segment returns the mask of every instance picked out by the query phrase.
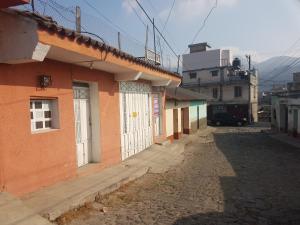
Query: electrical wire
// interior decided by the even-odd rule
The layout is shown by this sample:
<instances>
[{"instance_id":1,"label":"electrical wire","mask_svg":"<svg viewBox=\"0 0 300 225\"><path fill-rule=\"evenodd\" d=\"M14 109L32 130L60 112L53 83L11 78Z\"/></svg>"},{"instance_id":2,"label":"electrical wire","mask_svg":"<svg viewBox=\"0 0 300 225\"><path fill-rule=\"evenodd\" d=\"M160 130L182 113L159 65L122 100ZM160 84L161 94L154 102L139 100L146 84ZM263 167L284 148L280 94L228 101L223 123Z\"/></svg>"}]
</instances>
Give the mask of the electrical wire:
<instances>
[{"instance_id":1,"label":"electrical wire","mask_svg":"<svg viewBox=\"0 0 300 225\"><path fill-rule=\"evenodd\" d=\"M271 70L272 71L268 73L272 74L273 73L284 64L290 61L292 59L286 58L284 58L280 63L280 60L278 64L277 62L277 66ZM282 57L284 55L288 55L288 51L289 53L293 47L300 41L300 38L298 38L291 46L282 53ZM293 55L295 55L294 53Z\"/></svg>"},{"instance_id":2,"label":"electrical wire","mask_svg":"<svg viewBox=\"0 0 300 225\"><path fill-rule=\"evenodd\" d=\"M135 0L146 16L153 25L155 30L159 33L161 37L172 52L177 58L178 56L178 55L171 46L164 36L161 32L153 22L149 15L144 8L140 3L138 0Z\"/></svg>"},{"instance_id":3,"label":"electrical wire","mask_svg":"<svg viewBox=\"0 0 300 225\"><path fill-rule=\"evenodd\" d=\"M175 4L176 0L173 0L173 2L168 14L168 16L165 22L163 27L162 31L163 33L165 29L168 22L173 9Z\"/></svg>"},{"instance_id":4,"label":"electrical wire","mask_svg":"<svg viewBox=\"0 0 300 225\"><path fill-rule=\"evenodd\" d=\"M107 17L99 10L94 6L86 0L83 0L83 2L96 12L96 13L108 23L112 26L113 26L115 30L120 31L125 34L133 40L139 44L144 45L143 43L142 43L127 32L119 26L112 21Z\"/></svg>"},{"instance_id":5,"label":"electrical wire","mask_svg":"<svg viewBox=\"0 0 300 225\"><path fill-rule=\"evenodd\" d=\"M134 7L131 3L131 0L127 0L128 3L131 8L134 12L135 14L144 26L147 27L147 25L140 16Z\"/></svg>"},{"instance_id":6,"label":"electrical wire","mask_svg":"<svg viewBox=\"0 0 300 225\"><path fill-rule=\"evenodd\" d=\"M190 43L191 44L193 44L197 38L199 34L205 27L208 20L208 19L214 10L215 9L218 7L218 0L216 0L214 6L212 7L207 15L203 21L202 25L201 26L198 30ZM188 47L184 52L186 53L188 49Z\"/></svg>"},{"instance_id":7,"label":"electrical wire","mask_svg":"<svg viewBox=\"0 0 300 225\"><path fill-rule=\"evenodd\" d=\"M285 72L286 73L290 71L297 66L300 62L300 58L296 58L292 63L287 66L288 67L287 71L286 68L284 68L280 71L267 80L263 81L266 83L266 82L270 82Z\"/></svg>"}]
</instances>

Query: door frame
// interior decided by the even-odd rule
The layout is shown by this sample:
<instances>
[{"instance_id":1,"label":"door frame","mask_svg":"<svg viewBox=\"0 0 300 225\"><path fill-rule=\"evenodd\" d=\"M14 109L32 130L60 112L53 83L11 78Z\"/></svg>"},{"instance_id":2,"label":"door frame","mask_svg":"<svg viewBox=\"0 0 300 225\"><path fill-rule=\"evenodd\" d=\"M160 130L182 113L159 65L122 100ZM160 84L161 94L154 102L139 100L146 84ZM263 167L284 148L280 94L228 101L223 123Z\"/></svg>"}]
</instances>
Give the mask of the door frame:
<instances>
[{"instance_id":1,"label":"door frame","mask_svg":"<svg viewBox=\"0 0 300 225\"><path fill-rule=\"evenodd\" d=\"M73 80L73 83L79 83L88 84L89 86L89 90L90 98L89 96L90 117L91 127L90 125L91 137L91 148L89 154L90 154L89 158L88 163L99 163L101 160L101 153L100 134L100 130L101 126L100 121L100 106L99 91L99 87L98 82L93 82L81 80ZM77 157L77 148L76 150L76 164L78 160ZM75 113L74 115L74 121L75 119ZM73 90L73 86L72 84L72 88ZM74 98L73 96L73 100L74 102ZM76 145L76 141L75 139L75 143Z\"/></svg>"}]
</instances>

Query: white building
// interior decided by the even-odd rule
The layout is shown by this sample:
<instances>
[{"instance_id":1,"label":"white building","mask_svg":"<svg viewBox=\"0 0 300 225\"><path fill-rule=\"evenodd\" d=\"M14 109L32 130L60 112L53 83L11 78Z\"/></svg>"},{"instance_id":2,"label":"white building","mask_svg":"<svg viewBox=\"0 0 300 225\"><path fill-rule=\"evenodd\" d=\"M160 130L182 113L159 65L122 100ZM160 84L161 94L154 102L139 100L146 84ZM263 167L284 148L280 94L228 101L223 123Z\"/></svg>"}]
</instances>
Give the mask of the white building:
<instances>
[{"instance_id":1,"label":"white building","mask_svg":"<svg viewBox=\"0 0 300 225\"><path fill-rule=\"evenodd\" d=\"M217 49L211 50L207 49L211 47L206 43L201 43L199 44L189 45L190 53L183 55L183 70L182 87L187 88L191 90L196 91L205 96L208 103L208 119L212 118L217 112L227 112L241 118L246 118L251 122L257 122L257 117L258 100L257 91L257 72L253 70L247 71L241 69L241 64L239 59L234 59L232 66L231 63L232 59L230 50Z\"/></svg>"},{"instance_id":2,"label":"white building","mask_svg":"<svg viewBox=\"0 0 300 225\"><path fill-rule=\"evenodd\" d=\"M300 73L293 73L293 82L287 83L287 90L273 93L271 103L272 103L271 112L271 123L272 129L278 131L292 135L298 138L300 131L300 77Z\"/></svg>"}]
</instances>

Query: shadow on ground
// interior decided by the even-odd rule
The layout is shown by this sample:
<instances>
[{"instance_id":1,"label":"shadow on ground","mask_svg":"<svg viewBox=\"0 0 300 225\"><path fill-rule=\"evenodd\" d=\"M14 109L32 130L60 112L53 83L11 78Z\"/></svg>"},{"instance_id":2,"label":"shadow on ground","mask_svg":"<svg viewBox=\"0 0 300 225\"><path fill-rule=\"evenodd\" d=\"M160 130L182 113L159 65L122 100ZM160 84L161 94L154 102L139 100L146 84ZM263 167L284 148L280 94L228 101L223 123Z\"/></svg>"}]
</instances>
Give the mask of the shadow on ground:
<instances>
[{"instance_id":1,"label":"shadow on ground","mask_svg":"<svg viewBox=\"0 0 300 225\"><path fill-rule=\"evenodd\" d=\"M219 213L213 213L198 214L178 219L173 225L186 225L197 224L214 225L231 224L254 225L300 225L300 150L271 139L267 134L251 132L242 133L236 132L228 133L226 131L216 133L214 135L215 144L218 150L222 152L232 166L235 176L229 177L219 177L224 199L223 204L223 212Z\"/></svg>"}]
</instances>

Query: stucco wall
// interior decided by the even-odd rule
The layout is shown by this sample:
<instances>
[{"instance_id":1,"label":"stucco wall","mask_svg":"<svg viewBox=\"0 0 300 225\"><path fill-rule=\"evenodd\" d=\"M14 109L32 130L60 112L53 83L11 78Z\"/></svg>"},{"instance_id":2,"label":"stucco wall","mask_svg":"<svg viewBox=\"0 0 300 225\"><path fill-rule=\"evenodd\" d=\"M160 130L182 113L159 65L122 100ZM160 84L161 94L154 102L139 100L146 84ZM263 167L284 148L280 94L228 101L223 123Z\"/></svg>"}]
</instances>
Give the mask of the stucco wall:
<instances>
[{"instance_id":1,"label":"stucco wall","mask_svg":"<svg viewBox=\"0 0 300 225\"><path fill-rule=\"evenodd\" d=\"M288 101L289 106L288 107L288 131L291 133L297 132L298 135L300 132L300 99L294 99L290 98ZM295 119L295 115L294 117L295 110L298 117L298 121L294 121ZM297 129L294 129L295 128Z\"/></svg>"},{"instance_id":2,"label":"stucco wall","mask_svg":"<svg viewBox=\"0 0 300 225\"><path fill-rule=\"evenodd\" d=\"M226 101L244 102L249 102L249 86L247 85L242 85L236 84L238 85L233 85L223 86L223 100ZM236 97L234 96L234 92L235 86L240 86L242 89L242 96L240 97Z\"/></svg>"},{"instance_id":3,"label":"stucco wall","mask_svg":"<svg viewBox=\"0 0 300 225\"><path fill-rule=\"evenodd\" d=\"M216 50L211 50L199 52L196 52L188 54L184 54L183 57L183 63L185 66L184 70L195 70L205 68L217 67L221 66L221 54L222 54L220 49L214 49Z\"/></svg>"},{"instance_id":4,"label":"stucco wall","mask_svg":"<svg viewBox=\"0 0 300 225\"><path fill-rule=\"evenodd\" d=\"M173 121L173 109L166 109L166 136L169 137L173 135L174 134Z\"/></svg>"},{"instance_id":5,"label":"stucco wall","mask_svg":"<svg viewBox=\"0 0 300 225\"><path fill-rule=\"evenodd\" d=\"M118 83L114 81L113 75L106 73L61 63L54 61L47 60L42 63L35 63L16 65L8 65L0 64L0 104L1 108L0 113L0 161L0 170L3 178L0 177L0 181L5 190L18 195L33 191L41 187L76 176L77 168L75 141L74 114L73 101L72 81L76 80L97 82L99 87L100 113L100 166L103 167L120 162L120 133L119 106ZM31 133L30 122L29 102L31 96L50 97L58 98L60 128L52 131L34 134ZM52 76L53 84L51 87L44 89L37 87L37 75L47 74Z\"/></svg>"},{"instance_id":6,"label":"stucco wall","mask_svg":"<svg viewBox=\"0 0 300 225\"><path fill-rule=\"evenodd\" d=\"M206 106L206 102L202 101L191 101L189 109L190 127L190 128L192 131L196 131L198 128L198 122L199 124L199 128L203 127L206 123L206 110L207 112ZM205 119L205 122L202 121L204 121ZM199 118L199 122L198 120Z\"/></svg>"},{"instance_id":7,"label":"stucco wall","mask_svg":"<svg viewBox=\"0 0 300 225\"><path fill-rule=\"evenodd\" d=\"M221 80L220 69L213 69L209 70L195 71L196 75L196 78L190 78L190 72L184 72L183 75L183 84L196 84L203 83L220 82ZM211 70L212 71L217 71L215 70L219 71L218 74L218 76L212 76ZM200 82L199 80L200 78Z\"/></svg>"}]
</instances>

